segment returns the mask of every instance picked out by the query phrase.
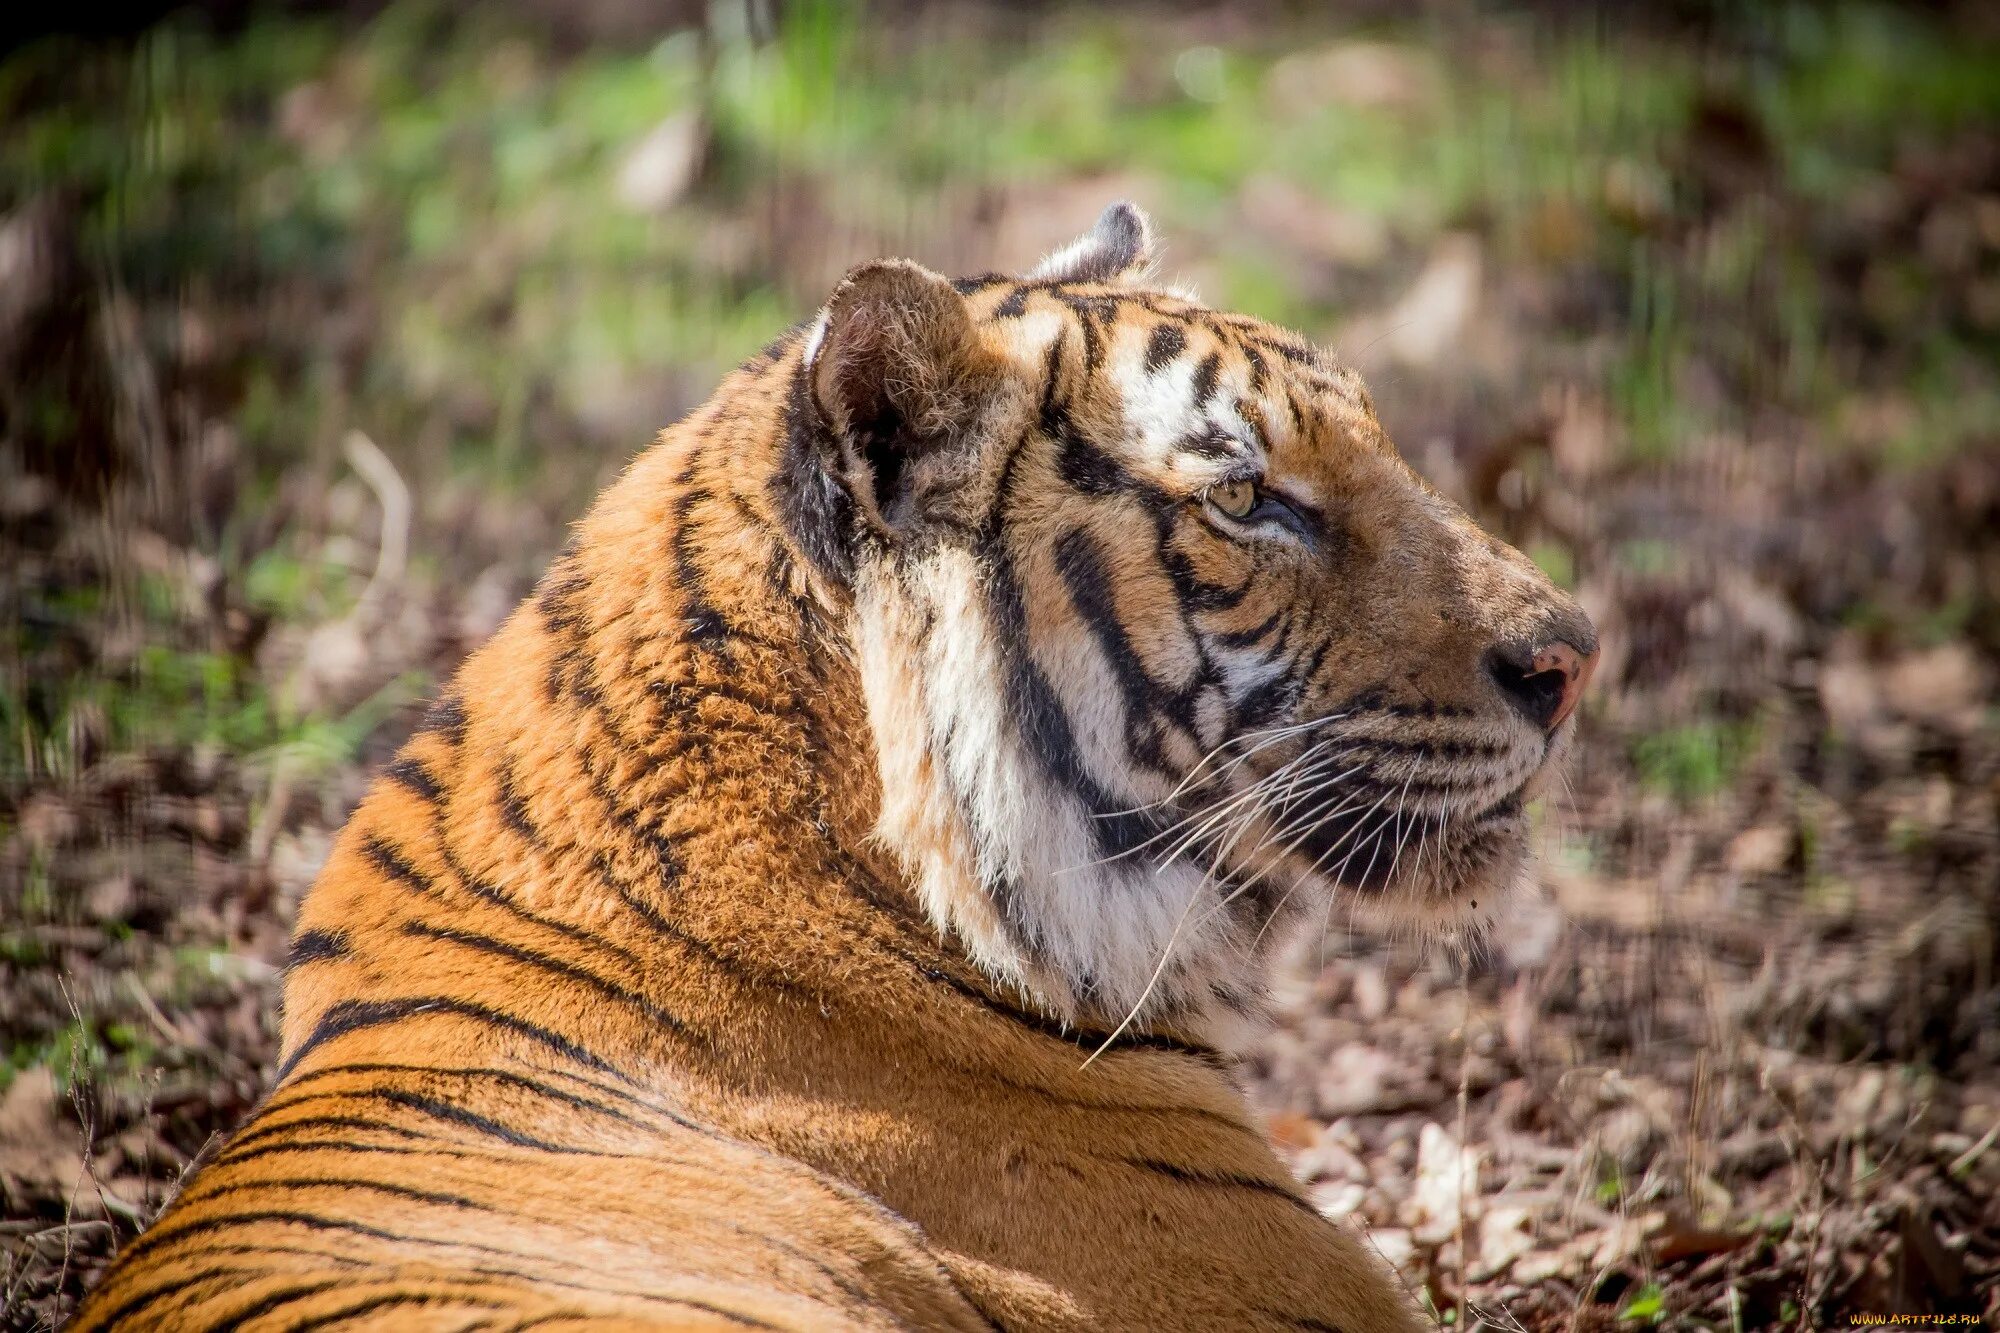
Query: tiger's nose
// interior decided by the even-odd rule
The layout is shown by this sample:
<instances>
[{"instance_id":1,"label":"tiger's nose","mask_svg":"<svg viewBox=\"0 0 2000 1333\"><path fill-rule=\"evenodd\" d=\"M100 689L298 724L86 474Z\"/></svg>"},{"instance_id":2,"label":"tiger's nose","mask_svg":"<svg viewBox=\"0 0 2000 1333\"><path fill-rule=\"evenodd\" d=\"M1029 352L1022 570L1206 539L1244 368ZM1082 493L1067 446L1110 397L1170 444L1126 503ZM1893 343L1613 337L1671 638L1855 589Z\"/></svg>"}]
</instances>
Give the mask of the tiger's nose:
<instances>
[{"instance_id":1,"label":"tiger's nose","mask_svg":"<svg viewBox=\"0 0 2000 1333\"><path fill-rule=\"evenodd\" d=\"M1575 635L1583 644L1556 637L1539 643L1527 641L1498 644L1486 651L1484 668L1511 705L1543 730L1551 733L1572 714L1598 661L1594 634Z\"/></svg>"}]
</instances>

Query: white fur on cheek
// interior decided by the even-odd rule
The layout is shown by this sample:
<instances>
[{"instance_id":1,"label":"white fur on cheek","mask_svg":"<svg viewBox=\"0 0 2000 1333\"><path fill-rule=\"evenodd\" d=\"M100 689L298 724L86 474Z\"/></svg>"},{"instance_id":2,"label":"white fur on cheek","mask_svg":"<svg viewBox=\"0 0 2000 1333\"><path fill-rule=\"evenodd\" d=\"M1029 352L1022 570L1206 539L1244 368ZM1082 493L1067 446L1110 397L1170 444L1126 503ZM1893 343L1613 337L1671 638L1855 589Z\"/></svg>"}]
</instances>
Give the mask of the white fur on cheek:
<instances>
[{"instance_id":1,"label":"white fur on cheek","mask_svg":"<svg viewBox=\"0 0 2000 1333\"><path fill-rule=\"evenodd\" d=\"M933 755L919 616L894 589L892 577L877 570L862 573L856 601L856 644L865 697L877 749L883 796L875 835L898 856L915 882L926 912L939 928L957 932L977 962L1002 982L1029 989L1026 961L1010 943L995 906L979 888L979 869L968 831L958 813L956 796Z\"/></svg>"},{"instance_id":2,"label":"white fur on cheek","mask_svg":"<svg viewBox=\"0 0 2000 1333\"><path fill-rule=\"evenodd\" d=\"M1092 815L1046 771L1025 742L1009 700L1009 661L989 618L984 573L971 553L947 548L897 575L880 569L863 575L857 599L856 643L879 755L884 799L876 834L903 862L933 923L957 935L977 964L1061 1018L1119 1021L1136 1007L1142 1019L1170 1005L1199 1008L1212 981L1241 987L1247 962L1231 937L1227 919L1209 914L1218 893L1192 865L1104 859ZM1121 719L1114 690L1080 648L1073 666L1095 684L1087 710L1072 690L1065 716L1108 791L1127 797L1123 783L1101 772L1107 739ZM1151 984L1171 941L1174 963L1169 984Z\"/></svg>"},{"instance_id":3,"label":"white fur on cheek","mask_svg":"<svg viewBox=\"0 0 2000 1333\"><path fill-rule=\"evenodd\" d=\"M829 327L831 310L822 310L808 331L802 357L802 367L809 369L814 366L821 350Z\"/></svg>"}]
</instances>

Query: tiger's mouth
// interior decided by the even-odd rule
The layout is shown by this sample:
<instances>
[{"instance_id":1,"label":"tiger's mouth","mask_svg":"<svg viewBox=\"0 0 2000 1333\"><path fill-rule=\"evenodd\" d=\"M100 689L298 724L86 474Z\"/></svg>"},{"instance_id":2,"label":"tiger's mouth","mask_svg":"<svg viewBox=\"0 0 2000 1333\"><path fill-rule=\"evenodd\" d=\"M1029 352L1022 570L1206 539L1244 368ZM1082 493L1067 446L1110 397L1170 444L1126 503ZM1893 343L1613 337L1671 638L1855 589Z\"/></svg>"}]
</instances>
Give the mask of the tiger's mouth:
<instances>
[{"instance_id":1,"label":"tiger's mouth","mask_svg":"<svg viewBox=\"0 0 2000 1333\"><path fill-rule=\"evenodd\" d=\"M1205 805L1227 817L1209 814L1207 835L1215 852L1237 875L1262 880L1282 904L1308 885L1439 926L1489 910L1517 883L1529 857L1530 804L1555 777L1567 756L1567 734L1530 741L1450 733L1428 720L1415 727L1384 726L1378 717L1342 725L1338 716L1258 752L1261 737L1244 740L1239 768L1257 770Z\"/></svg>"},{"instance_id":2,"label":"tiger's mouth","mask_svg":"<svg viewBox=\"0 0 2000 1333\"><path fill-rule=\"evenodd\" d=\"M1393 889L1409 889L1430 898L1457 878L1446 873L1468 854L1501 839L1523 821L1523 799L1518 791L1470 815L1445 808L1434 811L1394 808L1331 812L1310 824L1303 833L1299 854L1310 859L1314 872L1345 889L1366 894L1384 894Z\"/></svg>"}]
</instances>

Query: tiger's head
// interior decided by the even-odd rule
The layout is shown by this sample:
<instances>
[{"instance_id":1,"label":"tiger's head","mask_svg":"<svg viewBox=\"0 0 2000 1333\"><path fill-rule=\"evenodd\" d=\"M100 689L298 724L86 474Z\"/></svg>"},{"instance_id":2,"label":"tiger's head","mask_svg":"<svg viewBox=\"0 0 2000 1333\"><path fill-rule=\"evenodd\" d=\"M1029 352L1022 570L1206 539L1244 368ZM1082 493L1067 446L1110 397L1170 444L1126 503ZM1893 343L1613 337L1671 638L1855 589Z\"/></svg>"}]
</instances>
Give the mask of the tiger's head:
<instances>
[{"instance_id":1,"label":"tiger's head","mask_svg":"<svg viewBox=\"0 0 2000 1333\"><path fill-rule=\"evenodd\" d=\"M1064 1018L1208 1026L1256 1007L1267 953L1289 928L1359 906L1436 933L1477 934L1521 883L1528 854L1528 803L1562 762L1597 646L1590 620L1523 555L1487 535L1398 458L1356 376L1289 332L1145 284L1150 228L1135 208L1113 205L1090 233L1022 278L945 279L906 261L853 270L807 333L778 496L797 545L842 590L881 774L878 838L901 861L934 923L956 934L979 965Z\"/></svg>"}]
</instances>

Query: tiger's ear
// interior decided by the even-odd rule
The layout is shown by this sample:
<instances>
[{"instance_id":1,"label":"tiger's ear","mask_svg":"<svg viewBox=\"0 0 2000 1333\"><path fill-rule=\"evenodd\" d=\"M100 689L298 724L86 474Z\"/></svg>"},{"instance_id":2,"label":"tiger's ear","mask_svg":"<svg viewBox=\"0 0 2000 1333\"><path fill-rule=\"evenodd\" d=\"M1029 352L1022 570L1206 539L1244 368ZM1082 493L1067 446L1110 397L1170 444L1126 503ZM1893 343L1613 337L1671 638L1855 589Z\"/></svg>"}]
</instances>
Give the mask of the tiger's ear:
<instances>
[{"instance_id":1,"label":"tiger's ear","mask_svg":"<svg viewBox=\"0 0 2000 1333\"><path fill-rule=\"evenodd\" d=\"M980 344L963 298L945 278L909 261L883 260L855 267L835 290L810 338L805 355L812 397L820 416L842 444L847 464L864 468L877 512L889 519L910 465L964 437L978 422L998 375L998 360Z\"/></svg>"},{"instance_id":2,"label":"tiger's ear","mask_svg":"<svg viewBox=\"0 0 2000 1333\"><path fill-rule=\"evenodd\" d=\"M1150 222L1140 210L1128 202L1119 201L1106 208L1090 232L1044 259L1026 277L1035 281L1114 283L1131 280L1141 275L1153 259L1154 244Z\"/></svg>"}]
</instances>

